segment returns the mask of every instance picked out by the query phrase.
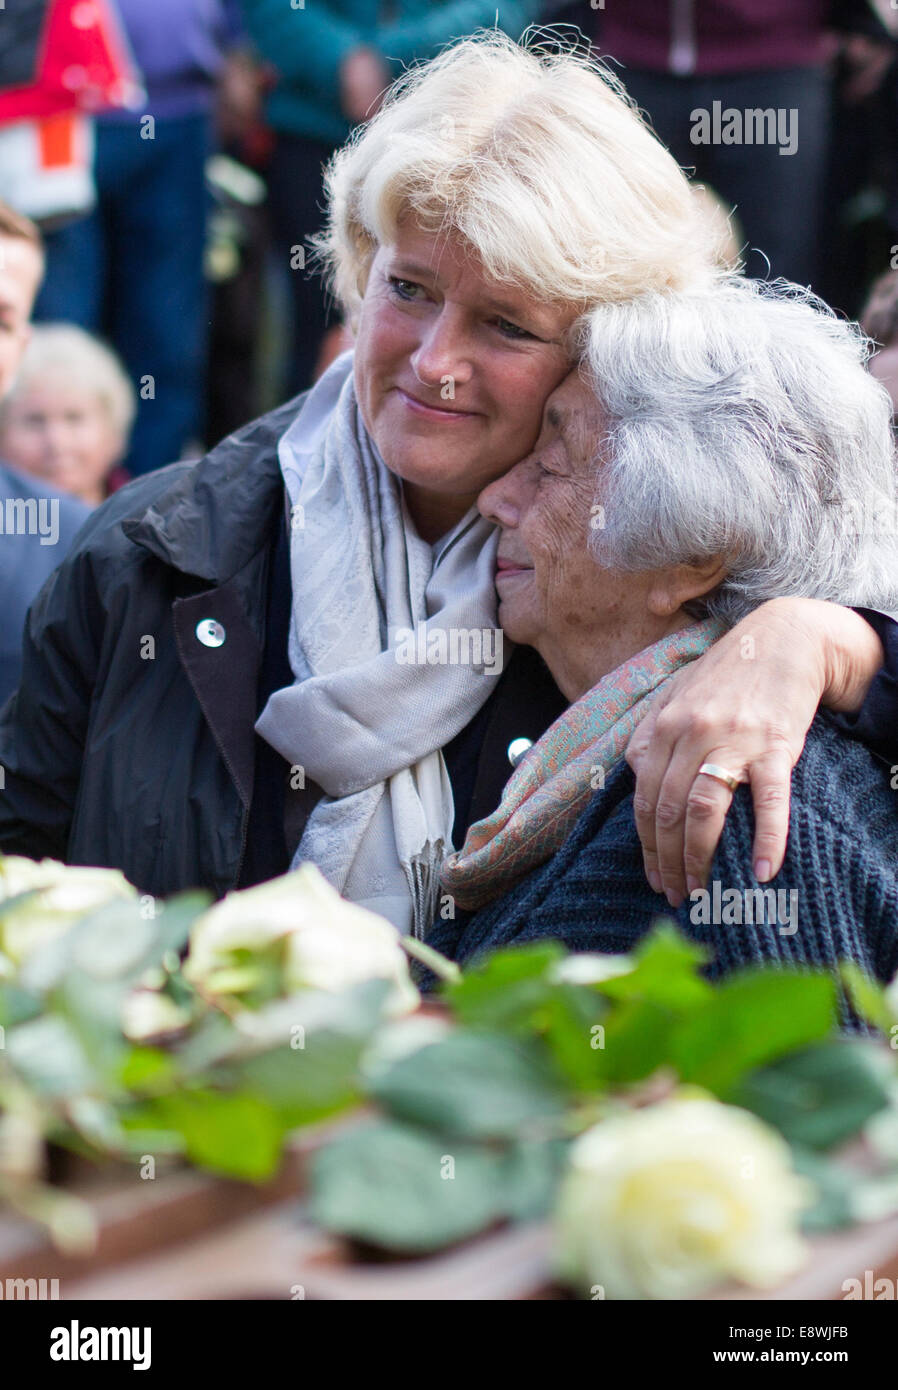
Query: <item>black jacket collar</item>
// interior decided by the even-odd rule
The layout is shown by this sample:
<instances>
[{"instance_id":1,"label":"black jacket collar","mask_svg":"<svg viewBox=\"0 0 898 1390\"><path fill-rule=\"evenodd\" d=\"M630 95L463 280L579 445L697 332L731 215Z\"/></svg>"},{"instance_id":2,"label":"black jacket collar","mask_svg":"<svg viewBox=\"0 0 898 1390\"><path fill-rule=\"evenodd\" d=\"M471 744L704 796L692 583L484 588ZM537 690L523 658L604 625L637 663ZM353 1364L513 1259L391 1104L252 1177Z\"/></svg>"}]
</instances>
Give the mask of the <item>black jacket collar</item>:
<instances>
[{"instance_id":1,"label":"black jacket collar","mask_svg":"<svg viewBox=\"0 0 898 1390\"><path fill-rule=\"evenodd\" d=\"M179 467L177 479L140 516L123 522L123 530L130 539L181 572L222 586L240 572L270 540L278 511L284 509L284 489L277 451L278 440L293 421L305 398L302 394L254 421L221 442L195 464Z\"/></svg>"}]
</instances>

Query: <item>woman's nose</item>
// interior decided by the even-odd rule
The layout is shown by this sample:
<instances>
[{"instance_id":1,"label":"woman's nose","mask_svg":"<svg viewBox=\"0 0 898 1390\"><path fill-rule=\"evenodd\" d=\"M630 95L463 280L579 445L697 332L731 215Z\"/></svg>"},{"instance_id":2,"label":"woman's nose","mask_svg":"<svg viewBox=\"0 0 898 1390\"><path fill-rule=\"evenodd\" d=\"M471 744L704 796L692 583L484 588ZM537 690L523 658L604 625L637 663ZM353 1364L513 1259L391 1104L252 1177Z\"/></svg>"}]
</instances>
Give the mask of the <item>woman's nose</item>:
<instances>
[{"instance_id":1,"label":"woman's nose","mask_svg":"<svg viewBox=\"0 0 898 1390\"><path fill-rule=\"evenodd\" d=\"M69 445L72 432L65 422L51 421L46 426L43 432L43 442L46 452L51 455L55 455L65 451Z\"/></svg>"},{"instance_id":2,"label":"woman's nose","mask_svg":"<svg viewBox=\"0 0 898 1390\"><path fill-rule=\"evenodd\" d=\"M509 473L496 480L483 489L477 500L477 506L482 516L506 529L514 529L518 524L520 509L516 496L513 476L516 470L512 469Z\"/></svg>"},{"instance_id":3,"label":"woman's nose","mask_svg":"<svg viewBox=\"0 0 898 1390\"><path fill-rule=\"evenodd\" d=\"M473 372L470 344L463 325L452 313L444 308L424 327L421 343L412 355L411 362L416 377L422 384L435 388L443 387L449 377L454 387L465 384L471 379Z\"/></svg>"}]
</instances>

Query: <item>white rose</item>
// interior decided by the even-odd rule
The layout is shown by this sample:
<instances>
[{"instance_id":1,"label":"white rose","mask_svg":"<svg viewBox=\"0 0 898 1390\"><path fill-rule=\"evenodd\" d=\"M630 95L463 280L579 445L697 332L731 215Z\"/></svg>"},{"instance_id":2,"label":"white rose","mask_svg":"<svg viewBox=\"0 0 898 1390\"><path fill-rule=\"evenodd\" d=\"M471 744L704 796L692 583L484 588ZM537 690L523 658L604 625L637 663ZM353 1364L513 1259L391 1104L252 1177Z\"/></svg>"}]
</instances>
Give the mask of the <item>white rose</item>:
<instances>
[{"instance_id":1,"label":"white rose","mask_svg":"<svg viewBox=\"0 0 898 1390\"><path fill-rule=\"evenodd\" d=\"M61 934L84 916L115 899L134 899L138 894L118 870L72 866L48 859L38 861L16 856L0 856L0 954L18 965L37 948ZM25 893L35 894L19 906L4 912L4 901Z\"/></svg>"},{"instance_id":2,"label":"white rose","mask_svg":"<svg viewBox=\"0 0 898 1390\"><path fill-rule=\"evenodd\" d=\"M600 983L608 979L632 973L635 968L635 960L628 955L581 952L570 954L559 961L551 968L550 974L553 982L577 985L586 985Z\"/></svg>"},{"instance_id":3,"label":"white rose","mask_svg":"<svg viewBox=\"0 0 898 1390\"><path fill-rule=\"evenodd\" d=\"M393 981L392 1007L397 1013L417 1006L418 998L397 929L378 915L345 901L312 864L304 864L297 870L257 887L231 893L201 916L191 930L189 954L184 967L187 978L209 995L249 995L261 984L264 974L275 969L279 977L277 993L288 994L308 988L337 993L372 978Z\"/></svg>"},{"instance_id":4,"label":"white rose","mask_svg":"<svg viewBox=\"0 0 898 1390\"><path fill-rule=\"evenodd\" d=\"M123 1034L133 1041L142 1041L181 1031L190 1024L190 1014L167 996L150 989L136 989L126 996L121 1006L121 1023Z\"/></svg>"},{"instance_id":5,"label":"white rose","mask_svg":"<svg viewBox=\"0 0 898 1390\"><path fill-rule=\"evenodd\" d=\"M813 1186L792 1170L790 1149L782 1137L748 1112L690 1092L607 1120L582 1135L572 1146L569 1170L562 1184L557 1213L557 1270L565 1282L586 1295L600 1287L602 1297L624 1299L688 1297L730 1278L757 1287L775 1286L804 1263L808 1250L798 1231L799 1214L813 1200Z\"/></svg>"}]
</instances>

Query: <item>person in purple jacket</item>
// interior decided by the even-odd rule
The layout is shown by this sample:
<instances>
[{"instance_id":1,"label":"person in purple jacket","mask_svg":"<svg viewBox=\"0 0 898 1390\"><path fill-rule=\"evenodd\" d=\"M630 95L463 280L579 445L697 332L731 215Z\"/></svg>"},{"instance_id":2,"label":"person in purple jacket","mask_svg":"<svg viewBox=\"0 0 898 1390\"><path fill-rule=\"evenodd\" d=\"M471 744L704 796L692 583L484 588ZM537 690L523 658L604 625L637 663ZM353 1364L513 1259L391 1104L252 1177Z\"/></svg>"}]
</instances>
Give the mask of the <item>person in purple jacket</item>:
<instances>
[{"instance_id":1,"label":"person in purple jacket","mask_svg":"<svg viewBox=\"0 0 898 1390\"><path fill-rule=\"evenodd\" d=\"M132 474L143 474L179 458L186 443L201 439L207 315L203 263L207 208L204 168L211 145L216 85L232 50L241 44L240 16L232 0L118 0L121 17L145 85L146 97L139 110L118 109L97 116L95 166L97 201L94 212L46 235L47 275L34 312L37 319L70 321L109 338L123 360L139 396L138 414L126 466Z\"/></svg>"},{"instance_id":2,"label":"person in purple jacket","mask_svg":"<svg viewBox=\"0 0 898 1390\"><path fill-rule=\"evenodd\" d=\"M620 74L630 94L648 114L655 129L682 166L694 168L735 209L745 237L744 259L747 273L755 277L778 276L806 285L817 281L830 120L831 63L836 47L834 31L890 41L867 0L641 0L637 3L596 8L598 23L593 36L602 54L622 64Z\"/></svg>"}]
</instances>

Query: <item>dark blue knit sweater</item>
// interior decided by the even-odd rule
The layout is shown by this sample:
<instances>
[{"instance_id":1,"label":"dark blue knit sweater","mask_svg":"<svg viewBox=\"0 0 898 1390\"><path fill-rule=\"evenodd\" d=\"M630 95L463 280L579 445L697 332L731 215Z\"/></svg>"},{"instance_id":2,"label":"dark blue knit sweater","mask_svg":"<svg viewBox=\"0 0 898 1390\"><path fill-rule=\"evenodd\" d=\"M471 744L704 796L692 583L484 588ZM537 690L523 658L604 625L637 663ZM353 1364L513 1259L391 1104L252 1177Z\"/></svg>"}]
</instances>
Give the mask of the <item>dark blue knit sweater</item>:
<instances>
[{"instance_id":1,"label":"dark blue knit sweater","mask_svg":"<svg viewBox=\"0 0 898 1390\"><path fill-rule=\"evenodd\" d=\"M780 924L760 909L760 898L743 890L761 890L752 872L753 806L749 787L737 790L713 864L709 892L717 880L718 905L731 904L722 921L701 922L702 903L688 900L675 912L647 883L632 807L634 776L625 762L619 764L587 807L563 847L504 896L473 914L459 911L454 921L438 921L427 939L437 949L460 963L501 946L553 938L575 951L627 952L661 915L673 916L686 934L710 947L714 955L708 973L713 977L747 964L773 961L828 966L847 958L885 982L898 970L898 789L892 789L892 768L818 715L793 774L788 846L782 870L766 888L780 892ZM706 915L715 916L712 898Z\"/></svg>"}]
</instances>

